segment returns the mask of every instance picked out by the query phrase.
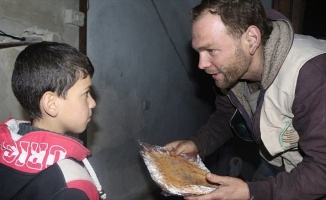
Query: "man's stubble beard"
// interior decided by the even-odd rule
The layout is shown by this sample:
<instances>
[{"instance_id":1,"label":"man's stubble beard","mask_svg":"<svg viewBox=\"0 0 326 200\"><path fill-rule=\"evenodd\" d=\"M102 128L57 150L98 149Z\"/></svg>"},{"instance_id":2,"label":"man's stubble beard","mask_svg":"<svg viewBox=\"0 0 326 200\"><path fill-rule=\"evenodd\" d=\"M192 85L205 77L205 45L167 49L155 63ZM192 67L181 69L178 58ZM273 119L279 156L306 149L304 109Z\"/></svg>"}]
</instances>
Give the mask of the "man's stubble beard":
<instances>
[{"instance_id":1,"label":"man's stubble beard","mask_svg":"<svg viewBox=\"0 0 326 200\"><path fill-rule=\"evenodd\" d=\"M233 61L222 66L220 70L224 77L224 79L222 80L215 80L215 82L216 86L222 89L231 89L241 78L247 71L249 67L250 63L250 59L246 57L244 52L243 49L238 46L235 50L234 55L234 59Z\"/></svg>"}]
</instances>

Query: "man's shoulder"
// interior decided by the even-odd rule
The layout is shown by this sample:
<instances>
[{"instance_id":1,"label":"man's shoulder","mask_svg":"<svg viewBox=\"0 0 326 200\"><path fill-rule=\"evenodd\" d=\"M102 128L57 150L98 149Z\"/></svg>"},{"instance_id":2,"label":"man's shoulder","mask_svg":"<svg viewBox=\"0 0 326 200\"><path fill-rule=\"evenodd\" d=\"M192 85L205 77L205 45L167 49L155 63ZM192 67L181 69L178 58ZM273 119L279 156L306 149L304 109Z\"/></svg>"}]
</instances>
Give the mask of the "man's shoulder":
<instances>
[{"instance_id":1,"label":"man's shoulder","mask_svg":"<svg viewBox=\"0 0 326 200\"><path fill-rule=\"evenodd\" d=\"M319 59L314 60L319 56L324 56L322 55L326 53L326 40L323 40L317 39L311 36L295 34L294 37L293 43L284 63L287 65L292 68L293 65L299 65L300 67L312 60L313 62L318 60Z\"/></svg>"},{"instance_id":2,"label":"man's shoulder","mask_svg":"<svg viewBox=\"0 0 326 200\"><path fill-rule=\"evenodd\" d=\"M316 38L312 36L299 34L294 34L294 38L292 48L291 46L291 50L295 49L300 52L303 52L304 54L308 54L310 50L313 50L314 52L318 51L320 52L319 54L325 53L326 51L326 40Z\"/></svg>"}]
</instances>

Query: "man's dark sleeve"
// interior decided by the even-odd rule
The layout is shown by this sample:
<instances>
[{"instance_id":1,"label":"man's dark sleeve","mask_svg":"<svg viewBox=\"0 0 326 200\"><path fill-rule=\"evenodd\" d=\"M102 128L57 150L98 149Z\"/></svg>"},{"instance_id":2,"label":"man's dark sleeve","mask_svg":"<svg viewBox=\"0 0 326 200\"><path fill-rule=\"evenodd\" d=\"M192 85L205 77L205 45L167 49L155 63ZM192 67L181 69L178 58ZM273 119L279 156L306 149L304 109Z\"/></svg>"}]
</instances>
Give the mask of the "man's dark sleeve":
<instances>
[{"instance_id":1,"label":"man's dark sleeve","mask_svg":"<svg viewBox=\"0 0 326 200\"><path fill-rule=\"evenodd\" d=\"M215 101L216 109L214 113L210 117L207 123L200 128L195 135L189 138L191 140L195 143L198 149L201 156L206 156L212 153L231 138L233 137L233 133L230 126L229 122L231 118L235 111L235 107L231 103L227 96L221 93L217 93Z\"/></svg>"},{"instance_id":2,"label":"man's dark sleeve","mask_svg":"<svg viewBox=\"0 0 326 200\"><path fill-rule=\"evenodd\" d=\"M300 137L299 142L299 148L303 156L303 160L290 173L282 172L276 175L276 177L270 177L267 181L259 182L249 182L248 184L251 195L254 199L295 200L303 200L316 199L326 195L326 54L322 54L308 61L300 70L297 82L295 98L293 103L292 110L294 115L293 122L293 126L297 131Z\"/></svg>"}]
</instances>

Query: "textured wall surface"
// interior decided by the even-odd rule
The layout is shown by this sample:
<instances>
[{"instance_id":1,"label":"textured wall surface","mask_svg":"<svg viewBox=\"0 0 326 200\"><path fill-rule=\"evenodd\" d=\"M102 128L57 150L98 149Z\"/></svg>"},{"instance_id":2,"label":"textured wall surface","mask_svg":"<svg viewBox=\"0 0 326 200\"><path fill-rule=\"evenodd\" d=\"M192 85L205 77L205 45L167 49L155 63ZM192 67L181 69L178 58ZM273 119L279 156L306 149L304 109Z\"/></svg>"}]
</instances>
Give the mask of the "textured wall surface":
<instances>
[{"instance_id":1,"label":"textured wall surface","mask_svg":"<svg viewBox=\"0 0 326 200\"><path fill-rule=\"evenodd\" d=\"M191 49L191 26L188 14L190 8L197 4L199 0L153 0L112 0L108 1L94 0L90 2L88 16L88 55L96 70L94 77L94 95L97 101L93 121L88 130L88 141L89 147L93 152L92 162L105 189L114 200L135 199L160 199L164 196L151 197L149 193L158 188L151 179L139 154L137 140L141 140L150 144L163 145L168 141L185 138L192 134L198 127L206 121L211 111L211 105L207 101L206 92L212 88L207 75L197 69L197 61L198 55Z\"/></svg>"},{"instance_id":2,"label":"textured wall surface","mask_svg":"<svg viewBox=\"0 0 326 200\"><path fill-rule=\"evenodd\" d=\"M0 0L0 30L10 35L17 36L21 36L25 30L31 28L31 29L40 31L41 37L46 35L41 33L54 33L59 37L54 37L54 40L68 43L74 47L78 48L79 31L78 27L67 24L64 23L64 12L66 8L79 10L79 0L9 0ZM18 119L25 118L24 113L13 95L11 88L11 75L15 60L19 52L25 47L14 47L10 48L0 49L0 64L1 62L0 71L0 92L2 95L2 99L0 102L1 113L0 111L0 120L2 121L9 117L18 118ZM0 43L10 42L9 38L0 36Z\"/></svg>"},{"instance_id":3,"label":"textured wall surface","mask_svg":"<svg viewBox=\"0 0 326 200\"><path fill-rule=\"evenodd\" d=\"M173 197L165 197L158 192L158 188L151 179L139 154L137 140L141 140L150 144L163 145L167 142L178 139L183 139L191 135L207 120L212 109L212 86L209 77L197 69L197 63L198 55L191 49L191 26L188 14L190 9L201 1L199 0L112 0L108 1L92 0L89 5L88 18L88 43L87 53L96 68L94 79L94 95L97 101L93 120L88 129L88 144L93 153L91 160L105 189L114 200L143 200L174 199ZM222 153L231 154L221 159L218 167L228 171L229 161L234 151L231 144ZM264 1L264 5L268 8L270 2ZM212 163L216 162L216 158L212 157ZM253 170L251 165L247 171Z\"/></svg>"},{"instance_id":4,"label":"textured wall surface","mask_svg":"<svg viewBox=\"0 0 326 200\"><path fill-rule=\"evenodd\" d=\"M178 139L183 139L191 135L207 120L212 108L212 86L208 76L197 69L197 63L198 55L191 49L191 27L188 16L189 10L201 0L90 0L88 14L88 46L87 53L95 68L93 90L97 105L94 111L93 119L87 131L88 135L88 146L94 154L90 160L93 165L104 188L112 200L145 200L180 199L172 197L164 197L151 178L139 154L137 140L141 140L150 144L163 145L167 142ZM79 0L0 0L0 30L12 35L20 35L27 28L36 27L58 33L61 41L78 47L78 28L64 23L63 22L65 8L78 10ZM21 48L0 49L0 91L2 95L0 117L1 121L9 117L24 118L24 114L13 96L10 86L11 73L14 61ZM218 164L227 168L228 159ZM0 41L6 39L0 36Z\"/></svg>"}]
</instances>

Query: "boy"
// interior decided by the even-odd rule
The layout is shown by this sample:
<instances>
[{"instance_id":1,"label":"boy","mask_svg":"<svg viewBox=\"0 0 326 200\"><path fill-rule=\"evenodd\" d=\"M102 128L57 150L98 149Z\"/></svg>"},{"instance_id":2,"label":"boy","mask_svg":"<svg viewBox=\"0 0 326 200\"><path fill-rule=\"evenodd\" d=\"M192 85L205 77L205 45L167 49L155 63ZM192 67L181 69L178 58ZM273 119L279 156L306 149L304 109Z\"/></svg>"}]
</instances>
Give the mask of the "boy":
<instances>
[{"instance_id":1,"label":"boy","mask_svg":"<svg viewBox=\"0 0 326 200\"><path fill-rule=\"evenodd\" d=\"M102 190L95 174L86 157L90 155L90 151L81 144L78 140L64 135L68 133L82 133L91 119L92 109L97 105L90 93L94 69L88 58L69 45L61 43L49 42L42 42L27 46L17 57L12 77L12 88L15 96L32 121L25 121L9 119L0 125L0 200L10 199L14 200L25 199L41 200L48 199L69 199L88 200L99 199L99 192L103 200L107 196Z\"/></svg>"}]
</instances>

